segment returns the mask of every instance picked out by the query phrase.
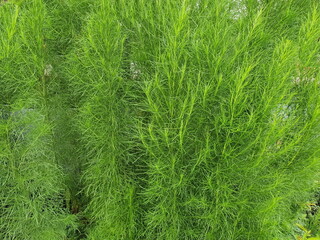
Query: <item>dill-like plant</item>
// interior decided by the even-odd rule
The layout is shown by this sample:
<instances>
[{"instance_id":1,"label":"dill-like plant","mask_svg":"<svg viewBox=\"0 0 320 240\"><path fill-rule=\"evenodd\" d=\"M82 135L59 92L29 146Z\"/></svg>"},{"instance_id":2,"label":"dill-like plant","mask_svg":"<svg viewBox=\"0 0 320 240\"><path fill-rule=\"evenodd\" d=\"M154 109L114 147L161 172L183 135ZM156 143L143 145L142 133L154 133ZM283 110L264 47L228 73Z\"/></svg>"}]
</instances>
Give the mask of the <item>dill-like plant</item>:
<instances>
[{"instance_id":1,"label":"dill-like plant","mask_svg":"<svg viewBox=\"0 0 320 240\"><path fill-rule=\"evenodd\" d=\"M81 41L69 58L70 85L74 90L74 101L80 105L77 120L81 132L85 157L89 165L84 174L87 195L91 199L86 211L93 223L89 230L89 239L286 239L292 234L298 211L310 195L310 189L318 177L319 163L318 153L319 105L319 55L318 5L312 1L194 1L100 1L89 21Z\"/></svg>"},{"instance_id":2,"label":"dill-like plant","mask_svg":"<svg viewBox=\"0 0 320 240\"><path fill-rule=\"evenodd\" d=\"M49 119L48 95L50 86L52 67L47 61L47 51L45 45L45 37L50 35L50 24L43 1L35 0L27 2L9 2L1 3L0 10L0 86L1 92L0 113L0 239L9 240L15 239L42 240L50 240L65 239L67 232L75 227L74 217L66 211L64 207L65 189L63 172L58 164L53 148L52 125Z\"/></svg>"},{"instance_id":3,"label":"dill-like plant","mask_svg":"<svg viewBox=\"0 0 320 240\"><path fill-rule=\"evenodd\" d=\"M0 9L0 177L1 182L0 203L0 239L56 239L121 240L152 239L166 240L191 239L251 240L296 239L296 225L319 180L320 81L319 77L320 23L319 2L312 0L103 0L32 1L1 2Z\"/></svg>"}]
</instances>

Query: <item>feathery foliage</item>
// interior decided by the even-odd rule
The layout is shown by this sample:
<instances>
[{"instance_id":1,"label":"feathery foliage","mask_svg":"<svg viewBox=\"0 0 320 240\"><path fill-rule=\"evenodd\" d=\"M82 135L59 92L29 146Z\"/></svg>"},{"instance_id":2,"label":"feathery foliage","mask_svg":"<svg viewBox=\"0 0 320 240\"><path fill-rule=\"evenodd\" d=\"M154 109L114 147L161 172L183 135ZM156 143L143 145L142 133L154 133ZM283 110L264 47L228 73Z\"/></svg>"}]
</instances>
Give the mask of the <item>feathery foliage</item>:
<instances>
[{"instance_id":1,"label":"feathery foliage","mask_svg":"<svg viewBox=\"0 0 320 240\"><path fill-rule=\"evenodd\" d=\"M319 180L320 81L319 77L320 21L319 3L312 0L178 0L148 0L46 1L35 0L18 4L6 3L0 7L1 56L0 60L1 120L1 188L0 236L6 239L64 239L73 235L73 239L107 240L152 239L174 240L181 239L266 239L296 239L298 222L302 221L301 215ZM314 214L309 225L311 232L315 237L318 215ZM77 226L79 234L67 234Z\"/></svg>"},{"instance_id":2,"label":"feathery foliage","mask_svg":"<svg viewBox=\"0 0 320 240\"><path fill-rule=\"evenodd\" d=\"M50 85L50 67L47 63L47 52L45 48L45 36L50 35L50 24L43 1L34 0L27 3L6 3L0 7L1 20L0 25L1 54L0 59L1 112L0 119L1 138L0 143L1 148L0 177L1 186L0 199L1 206L0 215L0 239L25 239L36 240L43 239L50 240L62 239L67 235L67 230L74 227L74 217L66 212L63 207L64 195L63 174L57 163L53 149L52 128L48 118L48 89Z\"/></svg>"}]
</instances>

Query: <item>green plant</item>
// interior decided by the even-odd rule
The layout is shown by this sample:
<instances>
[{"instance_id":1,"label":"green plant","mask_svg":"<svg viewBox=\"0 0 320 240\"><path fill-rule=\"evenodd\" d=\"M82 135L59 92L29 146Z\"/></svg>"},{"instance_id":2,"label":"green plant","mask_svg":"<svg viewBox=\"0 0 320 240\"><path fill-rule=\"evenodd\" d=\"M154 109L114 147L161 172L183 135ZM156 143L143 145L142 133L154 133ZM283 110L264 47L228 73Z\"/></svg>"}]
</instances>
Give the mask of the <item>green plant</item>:
<instances>
[{"instance_id":1,"label":"green plant","mask_svg":"<svg viewBox=\"0 0 320 240\"><path fill-rule=\"evenodd\" d=\"M299 204L308 198L311 186L319 167L317 154L318 136L314 133L319 129L318 86L318 34L317 25L319 18L315 4L297 1L243 2L242 10L237 10L237 16L229 9L235 7L228 1L137 1L101 1L96 13L90 20L83 39L70 57L70 85L74 90L74 102L80 102L78 124L81 129L87 158L90 165L84 176L91 201L87 209L96 227L91 229L89 238L132 239L286 239L291 231Z\"/></svg>"},{"instance_id":2,"label":"green plant","mask_svg":"<svg viewBox=\"0 0 320 240\"><path fill-rule=\"evenodd\" d=\"M44 36L49 34L50 24L48 20L45 7L42 1L29 1L31 2L18 4L9 2L3 4L0 8L1 21L0 26L0 84L1 94L0 107L1 111L0 126L0 180L1 184L0 199L0 238L7 240L11 239L50 240L63 239L67 234L67 229L75 228L75 218L63 208L65 187L63 180L65 176L57 163L53 149L52 126L49 121L48 90L50 83L50 68L47 62L47 53L44 47Z\"/></svg>"},{"instance_id":3,"label":"green plant","mask_svg":"<svg viewBox=\"0 0 320 240\"><path fill-rule=\"evenodd\" d=\"M46 1L34 0L15 3L5 3L1 6L0 43L1 139L1 168L0 179L4 181L1 202L4 210L0 210L0 233L7 239L62 239L66 238L98 240L121 239L157 239L161 240L194 239L235 239L284 240L296 238L296 224L304 209L304 204L311 199L315 182L319 180L319 133L320 127L319 76L320 24L319 3L312 0L179 0L152 0ZM36 177L26 185L38 189L35 194L26 198L28 203L37 203L35 210L20 203L25 193L20 190L24 172ZM313 224L306 226L299 222L305 238L316 235ZM30 216L19 222L13 221L10 214L33 213L29 222ZM15 166L8 163L26 167L13 176ZM15 162L9 157L13 153L21 161ZM24 159L25 149L33 156ZM43 214L47 208L52 210L49 215ZM39 216L43 221L36 222Z\"/></svg>"}]
</instances>

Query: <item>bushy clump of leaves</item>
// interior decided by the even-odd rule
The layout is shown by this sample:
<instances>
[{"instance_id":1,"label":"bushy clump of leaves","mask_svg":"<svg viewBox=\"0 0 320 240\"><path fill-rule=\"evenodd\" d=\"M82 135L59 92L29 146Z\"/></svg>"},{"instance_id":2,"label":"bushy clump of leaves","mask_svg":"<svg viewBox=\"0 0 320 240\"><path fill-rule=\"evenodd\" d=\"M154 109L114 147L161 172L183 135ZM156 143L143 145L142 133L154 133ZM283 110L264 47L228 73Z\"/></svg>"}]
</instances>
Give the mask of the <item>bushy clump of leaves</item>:
<instances>
[{"instance_id":1,"label":"bushy clump of leaves","mask_svg":"<svg viewBox=\"0 0 320 240\"><path fill-rule=\"evenodd\" d=\"M53 148L52 127L48 118L48 91L50 84L50 73L52 69L47 63L44 37L49 34L50 23L47 18L45 6L42 1L30 1L25 3L4 3L0 7L0 84L1 94L0 107L1 111L0 120L0 223L0 238L6 240L16 239L49 240L64 239L68 231L75 227L75 218L64 209L65 190L63 173L57 162Z\"/></svg>"},{"instance_id":2,"label":"bushy clump of leaves","mask_svg":"<svg viewBox=\"0 0 320 240\"><path fill-rule=\"evenodd\" d=\"M8 239L25 239L33 228L31 239L61 239L79 222L79 232L74 239L161 239L165 240L190 239L295 239L305 205L312 197L314 186L319 179L320 81L319 76L320 24L319 3L312 0L253 0L247 1L225 0L183 0L179 1L159 0L141 0L55 1L34 0L21 5L5 4L0 7L2 26L0 22L2 55L0 59L1 119L1 179L3 187L0 233ZM313 235L316 236L315 224L311 224ZM27 219L29 224L17 230Z\"/></svg>"}]
</instances>

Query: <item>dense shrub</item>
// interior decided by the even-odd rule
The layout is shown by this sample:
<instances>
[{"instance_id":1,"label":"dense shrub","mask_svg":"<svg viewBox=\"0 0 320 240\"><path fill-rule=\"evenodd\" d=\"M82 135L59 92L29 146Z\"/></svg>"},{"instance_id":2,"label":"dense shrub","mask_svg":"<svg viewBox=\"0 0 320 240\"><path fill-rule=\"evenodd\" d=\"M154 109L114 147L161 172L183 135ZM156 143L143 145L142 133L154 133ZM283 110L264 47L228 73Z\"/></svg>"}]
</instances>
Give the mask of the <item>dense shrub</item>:
<instances>
[{"instance_id":1,"label":"dense shrub","mask_svg":"<svg viewBox=\"0 0 320 240\"><path fill-rule=\"evenodd\" d=\"M47 1L34 0L16 3L6 2L0 8L0 84L0 107L1 184L0 236L5 239L80 239L100 240L119 239L223 239L267 239L295 239L297 223L319 180L320 115L319 106L320 21L319 2L311 0L214 0L151 0Z\"/></svg>"},{"instance_id":2,"label":"dense shrub","mask_svg":"<svg viewBox=\"0 0 320 240\"><path fill-rule=\"evenodd\" d=\"M75 227L75 217L65 211L63 207L65 198L64 175L58 164L53 149L52 126L49 119L48 92L50 81L51 66L47 64L47 52L45 46L44 37L50 35L50 24L45 7L41 1L32 1L21 6L10 3L0 6L0 14L1 18L0 25L0 86L1 92L0 113L0 180L1 184L0 199L0 239L26 239L31 240L48 239L64 239L67 234L67 230Z\"/></svg>"}]
</instances>

